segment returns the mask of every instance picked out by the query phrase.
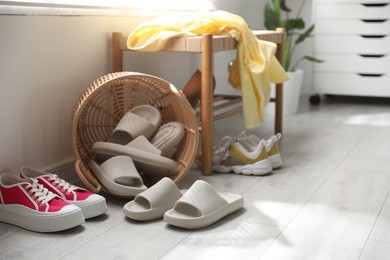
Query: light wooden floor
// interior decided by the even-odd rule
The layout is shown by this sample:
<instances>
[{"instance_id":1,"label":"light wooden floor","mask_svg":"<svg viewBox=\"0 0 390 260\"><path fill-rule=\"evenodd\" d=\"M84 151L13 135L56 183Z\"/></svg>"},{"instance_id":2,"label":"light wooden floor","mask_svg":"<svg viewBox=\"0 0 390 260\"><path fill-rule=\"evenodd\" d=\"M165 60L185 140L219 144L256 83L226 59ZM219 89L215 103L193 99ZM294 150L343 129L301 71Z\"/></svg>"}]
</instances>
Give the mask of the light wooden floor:
<instances>
[{"instance_id":1,"label":"light wooden floor","mask_svg":"<svg viewBox=\"0 0 390 260\"><path fill-rule=\"evenodd\" d=\"M215 259L269 259L273 260L306 259L368 259L390 259L390 99L335 98L324 101L319 107L306 106L307 98L303 99L303 112L297 115L285 117L284 134L281 144L284 168L274 171L271 175L262 177L244 176L232 174L215 174L209 177L201 176L195 166L180 184L179 188L187 188L197 179L205 179L219 191L241 193L245 200L245 208L206 229L190 231L170 227L161 220L144 223L130 221L123 216L122 207L128 201L107 197L109 209L106 215L87 221L84 225L67 231L51 234L41 234L27 231L14 226L0 223L0 259ZM215 123L217 141L223 136L237 134L244 128L240 115ZM272 121L248 132L267 138L272 132Z\"/></svg>"}]
</instances>

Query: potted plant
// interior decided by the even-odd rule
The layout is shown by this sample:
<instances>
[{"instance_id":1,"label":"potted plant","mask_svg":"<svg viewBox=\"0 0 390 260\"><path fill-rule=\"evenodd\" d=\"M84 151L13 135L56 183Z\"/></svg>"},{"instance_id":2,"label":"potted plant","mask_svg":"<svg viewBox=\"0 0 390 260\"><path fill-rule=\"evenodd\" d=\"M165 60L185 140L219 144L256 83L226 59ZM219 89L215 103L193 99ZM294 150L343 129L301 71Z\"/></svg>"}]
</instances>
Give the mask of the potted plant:
<instances>
[{"instance_id":1,"label":"potted plant","mask_svg":"<svg viewBox=\"0 0 390 260\"><path fill-rule=\"evenodd\" d=\"M314 30L314 24L305 30L305 22L300 16L303 7L307 0L302 0L295 18L290 18L290 14L291 10L286 4L286 0L272 0L273 6L267 3L264 10L264 24L266 28L270 30L274 30L277 28L284 28L286 33L285 37L284 52L284 67L286 71L292 71L296 70L296 66L303 60L308 60L314 62L323 62L315 57L305 55L298 59L292 66L291 62L297 45L305 41L309 37L311 37ZM282 11L284 14L283 16Z\"/></svg>"},{"instance_id":2,"label":"potted plant","mask_svg":"<svg viewBox=\"0 0 390 260\"><path fill-rule=\"evenodd\" d=\"M313 62L323 62L313 56L305 55L297 59L293 65L292 63L296 46L304 42L307 38L311 37L314 30L314 23L306 29L305 21L300 16L303 7L307 0L302 0L297 11L296 17L291 18L290 15L291 9L286 4L286 0L272 0L272 4L268 3L265 5L264 14L264 24L266 29L273 30L277 28L285 28L284 57L283 65L289 76L291 79L283 84L287 87L284 88L285 93L284 98L284 108L283 110L284 114L288 114L295 113L297 110L299 101L299 97L302 83L303 73L302 69L297 69L297 66L301 61L306 60Z\"/></svg>"}]
</instances>

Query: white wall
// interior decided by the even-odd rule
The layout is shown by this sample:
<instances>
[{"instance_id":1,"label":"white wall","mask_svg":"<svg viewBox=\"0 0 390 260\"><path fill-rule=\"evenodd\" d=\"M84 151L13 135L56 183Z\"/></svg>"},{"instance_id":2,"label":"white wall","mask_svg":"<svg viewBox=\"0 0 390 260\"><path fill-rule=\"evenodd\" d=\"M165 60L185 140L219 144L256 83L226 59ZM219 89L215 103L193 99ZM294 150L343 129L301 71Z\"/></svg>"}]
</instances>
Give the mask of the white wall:
<instances>
[{"instance_id":1,"label":"white wall","mask_svg":"<svg viewBox=\"0 0 390 260\"><path fill-rule=\"evenodd\" d=\"M16 172L22 164L40 168L52 166L72 159L70 129L72 109L81 93L91 81L111 71L110 40L110 32L116 30L128 33L140 19L128 18L100 17L20 16L0 16L0 33L1 37L0 46L0 77L1 81L0 92L0 117L1 121L0 142L0 170L8 169Z\"/></svg>"},{"instance_id":2,"label":"white wall","mask_svg":"<svg viewBox=\"0 0 390 260\"><path fill-rule=\"evenodd\" d=\"M80 95L90 82L111 71L111 49L110 40L111 32L116 31L123 32L126 36L137 24L150 19L146 17L31 16L0 15L0 118L1 122L0 135L0 171L8 171L17 172L22 165L28 165L39 168L50 168L72 160L71 135L70 131L73 107ZM199 55L189 54L147 53L140 54L127 53L126 69L152 74L163 78L173 83L180 89L195 69L199 68ZM215 1L216 8L241 15L254 30L262 28L262 11L264 2L251 0L242 1L228 0ZM227 62L234 57L234 52L223 54L217 54L215 58L215 73L219 84L227 81ZM233 91L231 87L222 84L217 91L222 92Z\"/></svg>"}]
</instances>

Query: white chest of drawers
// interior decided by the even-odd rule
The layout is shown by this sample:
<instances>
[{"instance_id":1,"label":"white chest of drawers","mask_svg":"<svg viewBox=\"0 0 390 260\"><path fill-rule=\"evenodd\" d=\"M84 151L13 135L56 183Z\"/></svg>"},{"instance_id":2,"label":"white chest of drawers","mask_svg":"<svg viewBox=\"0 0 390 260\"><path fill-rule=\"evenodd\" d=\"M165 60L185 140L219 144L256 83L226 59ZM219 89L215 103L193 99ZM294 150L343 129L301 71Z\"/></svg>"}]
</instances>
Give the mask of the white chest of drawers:
<instances>
[{"instance_id":1,"label":"white chest of drawers","mask_svg":"<svg viewBox=\"0 0 390 260\"><path fill-rule=\"evenodd\" d=\"M309 100L314 104L319 102L318 94L327 94L344 95L390 97L390 0L314 0L315 31L314 48L316 57L325 61L314 65L313 86L313 93L317 93Z\"/></svg>"}]
</instances>

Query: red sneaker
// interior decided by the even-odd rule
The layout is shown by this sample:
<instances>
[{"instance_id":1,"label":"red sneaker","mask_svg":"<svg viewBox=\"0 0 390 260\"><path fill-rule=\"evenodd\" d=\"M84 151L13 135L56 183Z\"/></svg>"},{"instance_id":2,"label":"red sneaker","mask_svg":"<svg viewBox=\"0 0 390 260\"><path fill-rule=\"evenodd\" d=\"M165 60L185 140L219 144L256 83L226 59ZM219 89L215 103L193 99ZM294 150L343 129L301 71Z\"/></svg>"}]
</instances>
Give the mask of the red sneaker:
<instances>
[{"instance_id":1,"label":"red sneaker","mask_svg":"<svg viewBox=\"0 0 390 260\"><path fill-rule=\"evenodd\" d=\"M20 174L22 178L31 178L35 179L46 188L70 204L80 207L83 213L85 219L91 218L102 214L107 211L108 208L104 197L100 195L91 192L87 190L73 185L60 178L55 174L43 172L33 168L29 167L22 167Z\"/></svg>"},{"instance_id":2,"label":"red sneaker","mask_svg":"<svg viewBox=\"0 0 390 260\"><path fill-rule=\"evenodd\" d=\"M19 226L26 229L39 232L54 232L68 229L84 223L84 217L80 208L74 205L69 204L50 191L39 184L37 180L31 179L23 179L8 173L3 173L0 177L0 221Z\"/></svg>"}]
</instances>

